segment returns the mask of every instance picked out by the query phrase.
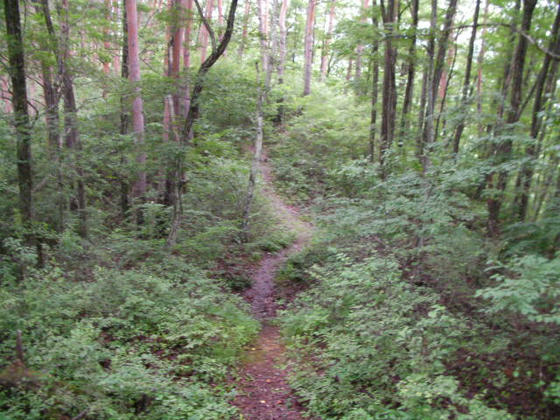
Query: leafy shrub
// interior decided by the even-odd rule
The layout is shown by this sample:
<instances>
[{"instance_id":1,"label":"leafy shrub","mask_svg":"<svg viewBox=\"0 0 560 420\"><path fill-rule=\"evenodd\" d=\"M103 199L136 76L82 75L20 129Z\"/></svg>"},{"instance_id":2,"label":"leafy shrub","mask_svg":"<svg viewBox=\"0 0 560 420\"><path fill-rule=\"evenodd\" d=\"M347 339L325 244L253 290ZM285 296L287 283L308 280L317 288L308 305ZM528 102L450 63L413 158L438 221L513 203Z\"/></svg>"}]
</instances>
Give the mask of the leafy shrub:
<instances>
[{"instance_id":1,"label":"leafy shrub","mask_svg":"<svg viewBox=\"0 0 560 420\"><path fill-rule=\"evenodd\" d=\"M461 395L454 379L443 376L445 371L444 362L460 347L468 332L467 325L437 303L437 295L428 289L413 287L402 281L398 264L389 258L371 257L358 264L342 254L335 260L313 269L310 274L317 282L314 287L300 295L282 318L282 327L303 368L293 374L291 382L300 396L307 401L310 412L323 418L359 418L357 413L363 413L365 418L376 418L389 408L399 408L403 415L394 418L446 418L463 410L470 411L470 419L482 413L494 413L497 419L499 412L489 409L476 400L470 400ZM448 389L443 383L456 385ZM411 395L423 396L415 399Z\"/></svg>"},{"instance_id":2,"label":"leafy shrub","mask_svg":"<svg viewBox=\"0 0 560 420\"><path fill-rule=\"evenodd\" d=\"M61 271L39 272L20 285L2 289L3 302L0 311L3 339L0 356L3 361L0 371L0 410L11 418L57 418L64 415L75 416L87 409L87 418L112 419L144 418L149 419L169 418L173 419L196 418L220 419L230 417L235 411L226 401L231 397L223 390L215 389L210 385L224 379L229 367L236 362L242 349L255 336L258 325L250 316L240 298L222 292L222 281L209 279L204 272L173 257L168 257L161 267L149 261L133 270L94 269L91 282L72 282L61 277ZM27 368L18 377L31 376L36 385L30 386L11 375L17 329L22 329Z\"/></svg>"}]
</instances>

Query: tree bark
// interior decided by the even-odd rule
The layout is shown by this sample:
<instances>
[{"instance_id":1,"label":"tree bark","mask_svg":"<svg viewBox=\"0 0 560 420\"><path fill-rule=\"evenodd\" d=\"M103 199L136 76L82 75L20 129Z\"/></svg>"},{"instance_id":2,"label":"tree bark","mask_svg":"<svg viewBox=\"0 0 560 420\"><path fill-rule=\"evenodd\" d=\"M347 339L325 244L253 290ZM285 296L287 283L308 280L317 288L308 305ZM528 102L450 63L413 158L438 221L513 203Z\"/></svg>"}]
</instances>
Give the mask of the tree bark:
<instances>
[{"instance_id":1,"label":"tree bark","mask_svg":"<svg viewBox=\"0 0 560 420\"><path fill-rule=\"evenodd\" d=\"M74 90L72 73L69 68L70 60L70 40L69 5L68 0L62 0L58 10L61 22L61 45L60 43L62 89L64 109L64 140L67 148L71 149L75 152L74 163L76 174L76 202L72 206L77 210L79 221L78 232L82 238L87 238L87 215L84 179L84 172L80 162L82 145L79 133L77 115L77 108Z\"/></svg>"},{"instance_id":2,"label":"tree bark","mask_svg":"<svg viewBox=\"0 0 560 420\"><path fill-rule=\"evenodd\" d=\"M19 0L4 0L4 7L7 41L9 71L12 87L12 101L17 139L17 169L19 193L19 210L25 226L30 230L33 220L32 179L31 144L30 123L27 105L27 94L24 51L21 29L19 5ZM32 236L28 234L27 242L32 244Z\"/></svg>"},{"instance_id":3,"label":"tree bark","mask_svg":"<svg viewBox=\"0 0 560 420\"><path fill-rule=\"evenodd\" d=\"M328 62L330 42L331 40L334 27L335 7L335 0L330 0L330 3L328 17L328 23L327 30L321 51L321 63L320 67L321 77L321 81L324 81L327 75Z\"/></svg>"},{"instance_id":4,"label":"tree bark","mask_svg":"<svg viewBox=\"0 0 560 420\"><path fill-rule=\"evenodd\" d=\"M251 4L250 0L246 0L245 3L244 9L243 26L241 39L238 51L238 55L241 60L244 54L244 50L247 42L248 30L248 25L250 14L250 8ZM285 2L290 0L282 0Z\"/></svg>"},{"instance_id":5,"label":"tree bark","mask_svg":"<svg viewBox=\"0 0 560 420\"><path fill-rule=\"evenodd\" d=\"M506 123L510 125L518 121L520 117L520 110L522 99L523 73L528 42L523 33L529 33L533 14L537 0L524 0L521 28L511 65L511 74L510 105L506 115ZM489 235L494 236L499 235L499 215L502 203L503 193L506 189L508 177L508 172L504 170L492 172L489 177L489 186L495 188L495 193L487 200L488 218L487 225ZM512 143L511 139L505 139L493 148L493 153L496 159L495 164L502 164L510 158L512 150ZM500 129L498 135L502 134Z\"/></svg>"},{"instance_id":6,"label":"tree bark","mask_svg":"<svg viewBox=\"0 0 560 420\"><path fill-rule=\"evenodd\" d=\"M535 97L533 107L530 134L534 143L530 145L526 148L526 154L532 160L523 165L520 175L521 189L519 199L518 216L521 221L526 221L529 201L529 195L532 179L534 172L534 161L537 157L537 139L542 123L542 117L540 114L546 102L545 91L545 84L552 61L550 55L545 55L542 66L537 79L535 91ZM559 34L560 20L560 3L557 10L557 12L550 37L549 50L557 54L560 54L560 38Z\"/></svg>"},{"instance_id":7,"label":"tree bark","mask_svg":"<svg viewBox=\"0 0 560 420\"><path fill-rule=\"evenodd\" d=\"M396 49L393 45L394 26L396 19L396 12L397 10L395 0L388 0L387 9L381 2L383 20L385 32L385 44L383 86L382 105L381 140L379 160L381 168L382 177L385 177L387 173L386 162L387 155L393 143L395 122L396 100L397 102L396 93L395 68L396 60Z\"/></svg>"},{"instance_id":8,"label":"tree bark","mask_svg":"<svg viewBox=\"0 0 560 420\"><path fill-rule=\"evenodd\" d=\"M444 70L446 54L454 16L456 10L457 0L449 0L443 29L439 39L437 52L430 77L430 84L427 97L427 105L423 135L422 141L424 149L423 169L426 170L430 163L429 154L429 149L434 141L435 137L434 122L437 96L439 84ZM431 55L436 50L430 50Z\"/></svg>"},{"instance_id":9,"label":"tree bark","mask_svg":"<svg viewBox=\"0 0 560 420\"><path fill-rule=\"evenodd\" d=\"M209 31L203 23L200 32L200 62L202 63L206 60L209 37ZM205 16L204 16L208 23L210 23L212 19L214 5L213 0L207 0L206 7Z\"/></svg>"},{"instance_id":10,"label":"tree bark","mask_svg":"<svg viewBox=\"0 0 560 420\"><path fill-rule=\"evenodd\" d=\"M215 36L209 23L203 15L202 10L197 0L194 0L199 14L212 40L212 52L208 58L201 64L197 72L191 95L191 103L180 134L180 144L183 146L187 145L193 133L193 126L199 117L200 109L199 98L204 86L204 79L209 70L217 61L222 56L230 41L233 31L237 6L237 0L232 0L227 18L226 29L218 45L215 47ZM182 195L183 155L179 153L175 163L176 175L176 195L172 213L171 228L167 240L167 245L172 246L175 244L178 232L180 228L182 213Z\"/></svg>"},{"instance_id":11,"label":"tree bark","mask_svg":"<svg viewBox=\"0 0 560 420\"><path fill-rule=\"evenodd\" d=\"M379 43L377 39L375 39L372 48L372 69L373 73L372 82L371 107L370 116L369 141L369 160L372 164L375 160L375 148L377 125L377 113L378 91L379 69L379 58L378 60ZM378 22L376 14L372 13L372 26L376 31L378 28ZM375 9L376 5L376 0L373 0L372 5Z\"/></svg>"},{"instance_id":12,"label":"tree bark","mask_svg":"<svg viewBox=\"0 0 560 420\"><path fill-rule=\"evenodd\" d=\"M132 105L132 126L135 137L135 141L137 149L136 163L140 166L132 189L133 197L140 202L144 200L147 187L147 180L144 166L146 161L146 155L143 150L144 136L144 126L143 103L139 84L141 79L140 74L139 46L138 41L138 20L136 0L126 0L126 4L128 36L129 79L134 89L134 97ZM142 217L141 212L138 212L138 223L142 224Z\"/></svg>"},{"instance_id":13,"label":"tree bark","mask_svg":"<svg viewBox=\"0 0 560 420\"><path fill-rule=\"evenodd\" d=\"M128 80L129 75L128 42L128 27L126 7L126 0L122 0L122 12L123 10L122 21L123 38L122 40L121 79ZM129 209L129 200L128 196L129 192L129 184L125 177L121 177L120 184L120 199L121 217L125 220ZM127 103L125 95L121 95L120 100L120 134L124 136L128 134L129 120L129 114L127 108ZM123 153L120 160L123 167L126 162L126 159Z\"/></svg>"},{"instance_id":14,"label":"tree bark","mask_svg":"<svg viewBox=\"0 0 560 420\"><path fill-rule=\"evenodd\" d=\"M435 100L433 96L433 91L432 89L433 81L435 50L435 45L437 26L437 0L431 0L431 11L430 28L427 46L427 52L428 60L425 66L423 77L422 93L420 106L418 130L417 141L417 155L424 171L428 168L428 158L426 150L427 144L426 139L431 133L433 125L433 110L432 106Z\"/></svg>"},{"instance_id":15,"label":"tree bark","mask_svg":"<svg viewBox=\"0 0 560 420\"><path fill-rule=\"evenodd\" d=\"M64 223L64 214L66 205L66 201L64 197L63 174L60 155L62 150L62 144L59 125L60 121L59 110L60 95L59 92L60 73L56 70L44 60L41 60L42 83L46 110L45 113L47 130L49 159L50 158L55 166L57 181L57 214L55 222L55 230L60 233L63 231ZM51 49L56 62L58 69L62 68L61 58L58 49L58 44L49 8L48 0L35 1L37 11L43 15L48 35L48 44L41 46L46 50Z\"/></svg>"},{"instance_id":16,"label":"tree bark","mask_svg":"<svg viewBox=\"0 0 560 420\"><path fill-rule=\"evenodd\" d=\"M405 135L409 126L408 115L411 108L414 89L414 85L416 61L416 45L418 21L419 0L411 0L411 18L412 16L411 39L408 53L409 55L407 74L407 81L405 90L405 94L403 102L400 130L400 135L402 139Z\"/></svg>"},{"instance_id":17,"label":"tree bark","mask_svg":"<svg viewBox=\"0 0 560 420\"><path fill-rule=\"evenodd\" d=\"M354 80L357 94L361 93L359 86L362 72L362 57L364 49L364 44L359 44L356 48L356 52L355 75L355 80ZM369 7L369 0L362 0L362 10L361 12L364 16L360 19L361 23L365 23L367 19L365 15Z\"/></svg>"},{"instance_id":18,"label":"tree bark","mask_svg":"<svg viewBox=\"0 0 560 420\"><path fill-rule=\"evenodd\" d=\"M465 127L465 117L469 103L469 94L471 79L472 64L474 52L474 46L476 39L480 6L480 0L476 0L475 8L473 18L473 25L469 42L468 49L465 73L462 90L461 103L462 114L461 119L455 130L453 144L453 154L457 155L459 151L460 140Z\"/></svg>"},{"instance_id":19,"label":"tree bark","mask_svg":"<svg viewBox=\"0 0 560 420\"><path fill-rule=\"evenodd\" d=\"M304 83L303 96L309 95L311 91L312 68L313 62L313 50L315 15L316 4L317 0L308 0L307 15L305 31L304 60Z\"/></svg>"},{"instance_id":20,"label":"tree bark","mask_svg":"<svg viewBox=\"0 0 560 420\"><path fill-rule=\"evenodd\" d=\"M257 100L256 117L257 123L253 157L248 184L246 201L244 207L241 229L242 239L243 242L247 242L249 237L250 217L251 209L253 202L256 182L260 168L260 164L262 151L263 137L263 127L264 123L263 106L266 94L260 78L259 70L257 64Z\"/></svg>"},{"instance_id":21,"label":"tree bark","mask_svg":"<svg viewBox=\"0 0 560 420\"><path fill-rule=\"evenodd\" d=\"M487 31L486 24L487 23L490 0L486 0L485 8L484 12L483 25L481 37L481 45L479 53L477 59L477 80L476 84L477 94L476 96L477 100L477 113L479 121L478 126L478 134L479 138L483 136L483 124L480 122L482 114L482 94L483 72L483 68L484 58L486 47L486 38L485 36Z\"/></svg>"}]
</instances>

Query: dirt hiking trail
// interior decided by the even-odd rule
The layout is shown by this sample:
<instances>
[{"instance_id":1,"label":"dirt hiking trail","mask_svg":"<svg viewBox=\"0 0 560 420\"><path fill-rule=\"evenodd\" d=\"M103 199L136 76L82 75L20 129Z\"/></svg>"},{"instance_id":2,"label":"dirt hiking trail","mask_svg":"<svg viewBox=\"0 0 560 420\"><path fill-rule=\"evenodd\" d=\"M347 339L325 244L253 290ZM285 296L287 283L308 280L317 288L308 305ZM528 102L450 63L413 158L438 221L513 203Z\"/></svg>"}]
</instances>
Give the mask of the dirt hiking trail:
<instances>
[{"instance_id":1,"label":"dirt hiking trail","mask_svg":"<svg viewBox=\"0 0 560 420\"><path fill-rule=\"evenodd\" d=\"M252 285L244 295L251 305L254 316L262 323L262 329L254 344L249 350L241 370L237 386L238 394L232 403L240 409L243 420L293 420L302 419L302 408L298 403L292 390L287 382L288 370L285 366L286 362L285 349L281 340L279 329L270 323L276 316L277 306L274 279L277 271L291 254L299 251L310 241L313 225L300 219L298 209L285 203L276 193L273 187L271 170L265 151L263 157L260 167L264 186L263 191L278 218L283 226L297 235L293 244L280 252L266 255L260 262L252 277Z\"/></svg>"}]
</instances>

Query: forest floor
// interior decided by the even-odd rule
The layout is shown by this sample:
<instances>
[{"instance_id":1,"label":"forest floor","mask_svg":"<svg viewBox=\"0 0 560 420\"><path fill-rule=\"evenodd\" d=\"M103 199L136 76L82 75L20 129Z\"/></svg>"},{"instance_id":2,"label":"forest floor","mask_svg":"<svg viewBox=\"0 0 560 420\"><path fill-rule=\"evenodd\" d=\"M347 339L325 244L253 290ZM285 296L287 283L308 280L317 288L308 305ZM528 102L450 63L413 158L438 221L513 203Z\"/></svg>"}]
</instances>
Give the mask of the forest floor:
<instances>
[{"instance_id":1,"label":"forest floor","mask_svg":"<svg viewBox=\"0 0 560 420\"><path fill-rule=\"evenodd\" d=\"M298 252L310 241L313 227L310 223L302 220L298 209L285 203L274 190L271 171L266 153L263 153L261 168L263 183L263 192L284 229L294 232L296 237L292 245L281 251L265 255L251 275L252 285L243 295L250 302L254 316L261 322L262 328L258 337L248 351L237 382L238 394L233 403L247 420L294 420L302 418L302 409L287 381L289 369L279 329L274 323L278 306L275 284L276 273L291 254Z\"/></svg>"}]
</instances>

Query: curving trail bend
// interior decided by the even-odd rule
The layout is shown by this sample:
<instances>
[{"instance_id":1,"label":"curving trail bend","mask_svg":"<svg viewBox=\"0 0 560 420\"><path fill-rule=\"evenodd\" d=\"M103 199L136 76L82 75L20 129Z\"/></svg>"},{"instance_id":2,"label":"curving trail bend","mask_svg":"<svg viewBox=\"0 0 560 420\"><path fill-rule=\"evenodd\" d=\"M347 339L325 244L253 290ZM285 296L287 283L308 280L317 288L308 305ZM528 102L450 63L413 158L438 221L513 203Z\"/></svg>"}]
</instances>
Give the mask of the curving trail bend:
<instances>
[{"instance_id":1,"label":"curving trail bend","mask_svg":"<svg viewBox=\"0 0 560 420\"><path fill-rule=\"evenodd\" d=\"M268 254L261 260L257 269L252 276L252 287L245 292L245 297L251 304L254 315L262 323L263 327L256 341L249 351L245 362L241 369L241 374L237 384L238 394L232 403L240 409L244 420L293 420L302 419L302 408L298 403L292 390L287 382L288 369L284 367L286 363L285 350L281 340L279 329L270 323L276 316L277 306L274 280L276 273L290 254L300 251L310 241L313 226L300 218L298 209L285 203L273 189L271 169L267 162L266 153L263 153L263 160L261 164L261 172L264 185L264 192L282 225L296 234L296 239L291 246L277 253Z\"/></svg>"}]
</instances>

